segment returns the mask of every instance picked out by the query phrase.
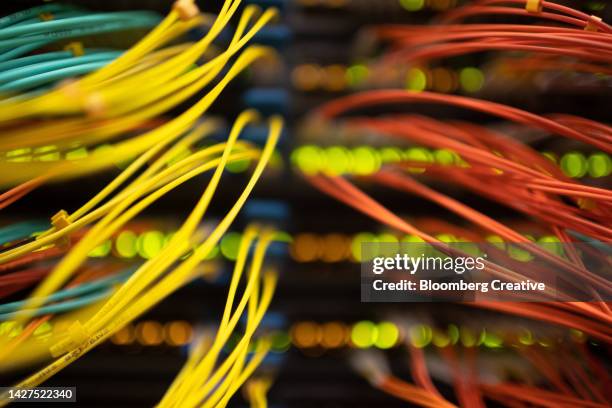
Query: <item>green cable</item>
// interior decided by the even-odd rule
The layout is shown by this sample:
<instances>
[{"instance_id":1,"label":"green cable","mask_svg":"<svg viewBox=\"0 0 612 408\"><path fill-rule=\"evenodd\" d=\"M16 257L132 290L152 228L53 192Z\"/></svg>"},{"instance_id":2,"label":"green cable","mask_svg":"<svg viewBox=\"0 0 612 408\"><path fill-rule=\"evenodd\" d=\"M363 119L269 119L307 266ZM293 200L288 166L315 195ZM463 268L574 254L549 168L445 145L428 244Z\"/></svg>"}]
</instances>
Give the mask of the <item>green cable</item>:
<instances>
[{"instance_id":1,"label":"green cable","mask_svg":"<svg viewBox=\"0 0 612 408\"><path fill-rule=\"evenodd\" d=\"M48 43L49 42L43 41L34 42L29 44L22 45L14 48L4 53L0 54L0 62L7 61L13 58L18 57L36 49Z\"/></svg>"},{"instance_id":2,"label":"green cable","mask_svg":"<svg viewBox=\"0 0 612 408\"><path fill-rule=\"evenodd\" d=\"M16 92L26 90L55 81L66 78L85 74L106 66L112 59L95 62L79 65L44 73L21 79L0 85L0 92Z\"/></svg>"},{"instance_id":3,"label":"green cable","mask_svg":"<svg viewBox=\"0 0 612 408\"><path fill-rule=\"evenodd\" d=\"M9 49L34 42L41 42L42 45L64 39L82 36L136 28L145 28L155 26L159 21L159 19L150 17L140 17L142 18L124 19L118 20L91 26L66 29L60 31L43 33L34 35L30 35L11 39L0 40L0 49Z\"/></svg>"},{"instance_id":4,"label":"green cable","mask_svg":"<svg viewBox=\"0 0 612 408\"><path fill-rule=\"evenodd\" d=\"M107 61L111 60L119 56L122 52L118 51L109 51L107 52L85 52L84 55L75 57L69 51L70 58L60 59L22 66L8 70L0 71L0 83L8 82L60 69L92 62Z\"/></svg>"},{"instance_id":5,"label":"green cable","mask_svg":"<svg viewBox=\"0 0 612 408\"><path fill-rule=\"evenodd\" d=\"M36 232L43 231L49 228L49 225L48 221L27 221L13 224L0 228L0 245L15 241L15 240L29 237L32 234Z\"/></svg>"},{"instance_id":6,"label":"green cable","mask_svg":"<svg viewBox=\"0 0 612 408\"><path fill-rule=\"evenodd\" d=\"M60 31L85 26L126 20L131 21L138 20L159 22L160 18L156 13L141 11L130 11L126 12L103 13L93 14L87 14L74 17L63 18L55 20L46 21L42 21L8 27L0 30L0 39L8 39L12 37L23 36Z\"/></svg>"},{"instance_id":7,"label":"green cable","mask_svg":"<svg viewBox=\"0 0 612 408\"><path fill-rule=\"evenodd\" d=\"M106 291L97 292L81 297L77 299L68 301L39 308L34 311L28 310L28 316L34 317L42 315L55 314L75 309L79 307L88 305L111 295L113 291L111 290L104 290ZM8 313L0 314L0 321L6 321L18 317L22 312L12 312Z\"/></svg>"},{"instance_id":8,"label":"green cable","mask_svg":"<svg viewBox=\"0 0 612 408\"><path fill-rule=\"evenodd\" d=\"M46 304L85 294L107 288L112 285L125 281L137 268L133 267L116 275L102 278L95 281L84 283L77 286L56 292L44 298L42 304ZM0 305L0 313L14 312L20 309L33 299L27 299L25 300L17 301Z\"/></svg>"},{"instance_id":9,"label":"green cable","mask_svg":"<svg viewBox=\"0 0 612 408\"><path fill-rule=\"evenodd\" d=\"M52 13L60 11L71 10L76 10L75 6L66 5L64 4L52 3L20 11L10 15L0 18L0 29L20 22L34 16L37 16L44 13Z\"/></svg>"}]
</instances>

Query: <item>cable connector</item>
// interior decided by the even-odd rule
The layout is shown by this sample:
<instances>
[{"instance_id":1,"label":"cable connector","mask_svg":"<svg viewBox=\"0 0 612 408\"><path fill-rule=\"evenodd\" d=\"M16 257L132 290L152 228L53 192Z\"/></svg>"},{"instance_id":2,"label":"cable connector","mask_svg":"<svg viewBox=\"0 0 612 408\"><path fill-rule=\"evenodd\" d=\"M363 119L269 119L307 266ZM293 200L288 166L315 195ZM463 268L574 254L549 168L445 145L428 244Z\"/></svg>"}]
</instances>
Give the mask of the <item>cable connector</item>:
<instances>
[{"instance_id":1,"label":"cable connector","mask_svg":"<svg viewBox=\"0 0 612 408\"><path fill-rule=\"evenodd\" d=\"M70 220L68 219L69 215L65 210L61 210L57 213L51 217L51 225L55 228L56 232L61 230L65 228L71 224ZM70 246L70 238L68 234L55 242L58 247L65 248Z\"/></svg>"},{"instance_id":2,"label":"cable connector","mask_svg":"<svg viewBox=\"0 0 612 408\"><path fill-rule=\"evenodd\" d=\"M64 47L64 50L72 52L73 56L77 57L82 56L85 54L84 48L82 43L77 41L75 42L71 42Z\"/></svg>"},{"instance_id":3,"label":"cable connector","mask_svg":"<svg viewBox=\"0 0 612 408\"><path fill-rule=\"evenodd\" d=\"M176 0L173 5L173 10L179 14L179 18L184 21L187 21L195 17L200 14L200 10L193 0Z\"/></svg>"},{"instance_id":4,"label":"cable connector","mask_svg":"<svg viewBox=\"0 0 612 408\"><path fill-rule=\"evenodd\" d=\"M77 320L71 324L67 332L67 338L63 339L54 345L49 348L50 352L53 357L56 358L61 356L70 350L75 348L86 342L90 337L88 332L86 328Z\"/></svg>"},{"instance_id":5,"label":"cable connector","mask_svg":"<svg viewBox=\"0 0 612 408\"><path fill-rule=\"evenodd\" d=\"M92 117L101 117L105 115L106 109L106 104L101 94L96 92L87 96L84 103L84 108L88 115Z\"/></svg>"},{"instance_id":6,"label":"cable connector","mask_svg":"<svg viewBox=\"0 0 612 408\"><path fill-rule=\"evenodd\" d=\"M543 8L543 0L527 0L525 4L525 8L528 12L533 13L538 13L542 12Z\"/></svg>"},{"instance_id":7,"label":"cable connector","mask_svg":"<svg viewBox=\"0 0 612 408\"><path fill-rule=\"evenodd\" d=\"M599 28L596 22L601 22L603 19L599 17L594 15L591 15L585 27L584 28L585 31L590 31L595 32L599 31Z\"/></svg>"}]
</instances>

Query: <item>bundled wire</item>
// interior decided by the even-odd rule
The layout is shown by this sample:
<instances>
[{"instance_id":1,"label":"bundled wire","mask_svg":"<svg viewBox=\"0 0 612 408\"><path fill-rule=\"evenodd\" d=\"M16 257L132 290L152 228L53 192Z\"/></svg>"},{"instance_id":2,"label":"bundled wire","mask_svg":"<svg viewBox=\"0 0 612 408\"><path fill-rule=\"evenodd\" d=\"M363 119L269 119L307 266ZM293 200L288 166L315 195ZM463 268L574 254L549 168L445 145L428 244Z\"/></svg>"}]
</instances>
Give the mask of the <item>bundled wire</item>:
<instances>
[{"instance_id":1,"label":"bundled wire","mask_svg":"<svg viewBox=\"0 0 612 408\"><path fill-rule=\"evenodd\" d=\"M160 19L157 14L145 11L137 11L106 13L93 13L65 4L53 3L36 7L0 18L0 59L3 69L18 67L25 61L29 62L46 60L50 61L59 55L54 53L17 60L14 59L46 45L60 40L89 35L121 31L132 29L147 29L157 24ZM3 88L0 92L4 92L8 90ZM88 72L92 69L83 71Z\"/></svg>"},{"instance_id":2,"label":"bundled wire","mask_svg":"<svg viewBox=\"0 0 612 408\"><path fill-rule=\"evenodd\" d=\"M375 90L346 96L325 104L314 112L308 123L319 129L342 116L340 128L343 134L369 134L388 140L397 139L400 145L424 146L449 152L451 159L444 163L409 155L388 161L378 170L357 179L368 185L380 185L425 199L460 217L475 228L435 223L414 224L395 214L340 174L329 171L316 174L304 174L308 182L323 192L397 231L414 236L447 254L452 254L452 248L431 233L435 228L449 228L476 242L484 242L492 233L504 245L519 247L550 263L550 269L575 279L573 284L587 290L593 301L583 302L567 293L540 303L477 301L469 305L576 329L605 344L612 343L612 315L607 301L612 291L609 276L609 260L602 270L592 270L585 266L584 257L572 243L586 240L605 244L612 241L612 193L607 188L588 185L569 178L553 163L528 145L491 128L462 121L440 120L417 114L368 114L369 111L384 112L384 108L418 104L435 104L474 111L520 127L571 140L609 153L612 149L612 130L609 125L567 114L539 115L499 103L453 95L399 90ZM423 26L381 26L372 29L376 36L390 44L389 50L373 66L418 66L434 60L481 52L504 51L522 52L522 58L533 58L535 69L541 61L551 67L595 73L607 72L612 59L610 44L611 27L600 19L548 1L503 0L482 0L458 8L437 20L438 24ZM476 354L465 353L461 360L451 347L442 348L442 356L452 370L456 395L460 406L483 407L487 398L509 406L605 406L603 386L595 386L597 367L587 355L571 356L576 369L563 370L540 360L536 363L544 377L543 386L561 390L564 396L536 386L511 383L483 384L475 373ZM369 355L355 357L355 367L376 387L390 394L420 406L454 406L440 395L430 378L421 351L410 348L412 377L416 385L394 378L382 358ZM425 180L456 186L517 211L563 244L566 252L562 257L539 248L528 238L504 223L426 184ZM536 25L518 24L459 24L464 18L496 14L528 16L545 21ZM520 264L498 265L494 259L487 259L485 270L491 275L512 281L522 276ZM591 374L577 368L587 362ZM548 272L533 265L535 275Z\"/></svg>"},{"instance_id":3,"label":"bundled wire","mask_svg":"<svg viewBox=\"0 0 612 408\"><path fill-rule=\"evenodd\" d=\"M215 21L198 13L179 15L181 8L177 7L164 21L136 45L100 70L41 94L23 96L0 101L3 133L0 150L6 152L0 164L2 168L1 185L10 186L18 185L4 201L10 203L43 182L75 177L109 168L118 163L130 160L161 142L175 138L194 127L197 121L232 79L236 77L250 62L270 51L252 46L239 56L228 70L227 65L257 32L277 14L274 9L267 10L258 17L258 8L250 5L245 8L227 50L210 57L208 53L213 51L212 43L237 11L239 1L227 1ZM177 116L148 132L140 133L139 128L194 96L205 87L209 89L203 98ZM211 24L207 34L197 42L163 47L190 29L203 24ZM78 158L71 158L70 153L77 149L84 153ZM193 67L203 56L207 62ZM42 122L35 119L41 116L46 119ZM109 146L110 139L117 141Z\"/></svg>"},{"instance_id":4,"label":"bundled wire","mask_svg":"<svg viewBox=\"0 0 612 408\"><path fill-rule=\"evenodd\" d=\"M194 68L194 64L212 49L211 44L236 12L241 1L227 0L202 40L159 49L189 29L206 21L191 1L178 1L169 16L136 45L106 66L67 85L36 95L30 94L1 101L3 123L10 131L0 144L31 152L36 148L52 144L57 151L65 151L78 140L85 146L95 146L104 141L119 138L111 154L102 151L82 160L34 161L2 161L1 183L6 186L17 185L2 196L5 204L14 201L44 182L87 174L104 169L116 161L132 160L120 174L86 203L71 213L61 210L51 220L51 227L33 237L27 236L34 227L30 225L18 225L3 231L5 246L0 254L0 268L11 271L38 260L62 256L57 264L39 271L15 271L5 277L43 279L28 299L0 306L2 318L11 318L13 325L26 327L17 342L0 337L1 349L12 351L2 358L1 370L5 370L55 358L49 365L20 383L19 387L37 386L110 337L118 330L206 271L201 265L233 222L269 163L282 129L282 118L270 117L265 145L261 148L239 140L244 128L261 120L255 111L247 111L238 116L226 141L204 144L200 141L220 127L218 121L201 118L227 84L256 59L271 52L261 47L251 47L239 53L260 28L274 17L276 10L269 10L258 16L259 10L253 6L245 7L228 48ZM245 353L269 303L276 283L276 273L260 273L266 249L275 234L264 230L256 248L245 293L232 315L233 301L251 243L259 233L250 228L243 256L238 263L221 328L212 348L197 365L199 376L180 383L175 398L191 406L206 398L216 406L224 406L259 363L269 347L269 341L258 342L256 355L247 363ZM186 182L213 171L195 206L158 254L128 272L106 276L89 275L86 281L79 278L91 252L117 233L152 204ZM228 163L257 160L251 176L234 203L211 231L201 227ZM216 369L218 354L248 304L248 324L242 341L233 353ZM187 100L206 87L207 93L174 119L165 121L142 133L128 137L129 132L157 119L159 115ZM55 313L62 313L61 319L70 323L67 330L55 334L45 343L36 342L28 335ZM105 111L91 116L92 96L96 102L104 101ZM207 395L222 377L226 385Z\"/></svg>"},{"instance_id":5,"label":"bundled wire","mask_svg":"<svg viewBox=\"0 0 612 408\"><path fill-rule=\"evenodd\" d=\"M219 407L226 406L229 400L251 375L262 361L270 347L270 340L263 338L256 341L253 354L247 361L249 346L254 344L255 332L271 300L277 279L274 271L270 270L261 274L261 270L264 254L274 235L271 231L261 231L261 236L255 247L251 267L245 277L246 281L244 292L235 306L237 289L241 280L251 245L259 233L254 227L246 230L241 241L234 271L231 281L224 311L219 327L213 339L204 338L194 349L185 365L170 387L158 406L165 407L177 406L186 407ZM244 333L236 345L222 362L217 362L224 347L244 314L247 320Z\"/></svg>"}]
</instances>

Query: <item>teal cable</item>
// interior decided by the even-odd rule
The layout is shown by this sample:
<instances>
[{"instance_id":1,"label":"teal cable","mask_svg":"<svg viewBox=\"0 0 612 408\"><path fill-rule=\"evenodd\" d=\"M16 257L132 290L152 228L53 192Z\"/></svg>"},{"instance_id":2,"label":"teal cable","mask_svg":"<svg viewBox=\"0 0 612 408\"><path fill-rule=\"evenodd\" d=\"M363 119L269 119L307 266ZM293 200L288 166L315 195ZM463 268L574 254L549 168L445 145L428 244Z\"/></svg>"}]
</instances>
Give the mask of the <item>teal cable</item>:
<instances>
[{"instance_id":1,"label":"teal cable","mask_svg":"<svg viewBox=\"0 0 612 408\"><path fill-rule=\"evenodd\" d=\"M72 300L39 308L37 310L33 311L28 310L28 316L33 317L50 314L56 314L71 310L88 305L111 295L114 290L104 290L106 291L97 292ZM5 321L16 318L21 312L8 313L0 314L0 321Z\"/></svg>"},{"instance_id":2,"label":"teal cable","mask_svg":"<svg viewBox=\"0 0 612 408\"><path fill-rule=\"evenodd\" d=\"M51 43L63 39L71 38L94 34L138 28L148 28L156 25L159 21L159 17L143 17L139 18L127 19L122 19L99 24L92 26L79 27L58 31L26 36L15 38L0 40L0 49L9 49L34 42L39 42L43 44Z\"/></svg>"},{"instance_id":3,"label":"teal cable","mask_svg":"<svg viewBox=\"0 0 612 408\"><path fill-rule=\"evenodd\" d=\"M0 30L0 39L9 39L13 37L31 36L33 35L61 31L86 26L90 26L98 24L104 24L110 22L139 20L156 23L160 21L160 17L156 13L141 11L130 11L126 12L89 14L47 21L42 21L26 24L8 27Z\"/></svg>"},{"instance_id":4,"label":"teal cable","mask_svg":"<svg viewBox=\"0 0 612 408\"><path fill-rule=\"evenodd\" d=\"M13 59L9 61L0 62L0 72L7 71L13 69L41 63L55 61L74 57L73 51L53 51ZM114 50L101 48L86 48L83 50L85 55L104 52L111 52Z\"/></svg>"},{"instance_id":5,"label":"teal cable","mask_svg":"<svg viewBox=\"0 0 612 408\"><path fill-rule=\"evenodd\" d=\"M16 24L31 17L39 15L45 13L53 13L61 11L72 10L76 10L75 6L65 5L66 4L50 3L52 4L47 4L20 11L4 17L0 18L0 28L2 28Z\"/></svg>"},{"instance_id":6,"label":"teal cable","mask_svg":"<svg viewBox=\"0 0 612 408\"><path fill-rule=\"evenodd\" d=\"M63 79L80 75L83 75L103 67L107 65L112 59L108 59L110 60L89 63L66 68L54 71L36 75L26 78L21 79L0 85L0 92L17 92L33 88Z\"/></svg>"},{"instance_id":7,"label":"teal cable","mask_svg":"<svg viewBox=\"0 0 612 408\"><path fill-rule=\"evenodd\" d=\"M84 283L75 287L62 290L54 293L44 298L42 305L85 294L107 288L117 283L125 281L137 268L131 268L118 274L100 279L95 281ZM20 309L33 299L28 299L4 304L0 305L0 313L14 312Z\"/></svg>"},{"instance_id":8,"label":"teal cable","mask_svg":"<svg viewBox=\"0 0 612 408\"><path fill-rule=\"evenodd\" d=\"M89 53L85 52L83 56L77 56L69 55L72 57L68 58L60 59L22 66L8 70L0 71L0 83L8 82L56 70L73 66L81 65L87 63L104 61L109 62L121 55L122 51L110 51L108 52L93 52Z\"/></svg>"},{"instance_id":9,"label":"teal cable","mask_svg":"<svg viewBox=\"0 0 612 408\"><path fill-rule=\"evenodd\" d=\"M0 62L11 60L13 58L18 57L36 49L48 43L50 41L38 41L16 47L6 52L0 54Z\"/></svg>"},{"instance_id":10,"label":"teal cable","mask_svg":"<svg viewBox=\"0 0 612 408\"><path fill-rule=\"evenodd\" d=\"M0 245L7 243L12 242L18 239L26 238L30 236L36 232L44 231L50 227L48 221L27 221L25 222L17 223L13 224L0 228Z\"/></svg>"}]
</instances>

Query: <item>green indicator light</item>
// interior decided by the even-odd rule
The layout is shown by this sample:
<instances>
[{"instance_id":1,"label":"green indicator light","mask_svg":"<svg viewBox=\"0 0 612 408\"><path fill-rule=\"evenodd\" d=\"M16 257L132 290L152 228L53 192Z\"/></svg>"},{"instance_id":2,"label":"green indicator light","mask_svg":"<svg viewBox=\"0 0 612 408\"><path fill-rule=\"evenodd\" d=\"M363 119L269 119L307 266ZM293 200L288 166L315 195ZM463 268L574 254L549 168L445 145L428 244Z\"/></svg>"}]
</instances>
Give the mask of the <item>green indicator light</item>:
<instances>
[{"instance_id":1,"label":"green indicator light","mask_svg":"<svg viewBox=\"0 0 612 408\"><path fill-rule=\"evenodd\" d=\"M422 91L426 89L427 85L427 78L426 73L422 70L417 68L413 68L408 71L406 78L406 89L414 91Z\"/></svg>"},{"instance_id":2,"label":"green indicator light","mask_svg":"<svg viewBox=\"0 0 612 408\"><path fill-rule=\"evenodd\" d=\"M365 146L354 149L352 152L354 167L354 173L360 175L367 175L372 174L379 170L381 163L380 156L379 158L378 153L375 149L368 147Z\"/></svg>"},{"instance_id":3,"label":"green indicator light","mask_svg":"<svg viewBox=\"0 0 612 408\"><path fill-rule=\"evenodd\" d=\"M583 177L587 173L588 169L588 164L587 160L583 154L578 152L571 152L566 154L561 158L560 165L561 169L567 177L578 178Z\"/></svg>"},{"instance_id":4,"label":"green indicator light","mask_svg":"<svg viewBox=\"0 0 612 408\"><path fill-rule=\"evenodd\" d=\"M596 178L607 177L612 171L612 161L608 155L604 153L593 153L588 159L588 171L590 176Z\"/></svg>"},{"instance_id":5,"label":"green indicator light","mask_svg":"<svg viewBox=\"0 0 612 408\"><path fill-rule=\"evenodd\" d=\"M359 85L363 83L369 76L369 70L365 65L357 64L353 65L346 70L346 81L349 86L354 87Z\"/></svg>"},{"instance_id":6,"label":"green indicator light","mask_svg":"<svg viewBox=\"0 0 612 408\"><path fill-rule=\"evenodd\" d=\"M499 336L493 333L484 331L484 337L483 342L484 346L488 348L501 348L503 345L503 339Z\"/></svg>"},{"instance_id":7,"label":"green indicator light","mask_svg":"<svg viewBox=\"0 0 612 408\"><path fill-rule=\"evenodd\" d=\"M115 241L115 247L118 255L123 258L133 258L137 253L137 248L136 244L137 240L137 237L135 233L131 231L122 231L117 237Z\"/></svg>"},{"instance_id":8,"label":"green indicator light","mask_svg":"<svg viewBox=\"0 0 612 408\"><path fill-rule=\"evenodd\" d=\"M533 259L533 257L530 252L514 245L509 245L507 249L509 256L513 259L517 260L521 262L528 262Z\"/></svg>"},{"instance_id":9,"label":"green indicator light","mask_svg":"<svg viewBox=\"0 0 612 408\"><path fill-rule=\"evenodd\" d=\"M220 244L220 250L224 257L230 260L236 260L241 242L242 238L242 234L235 232L230 232L223 237Z\"/></svg>"},{"instance_id":10,"label":"green indicator light","mask_svg":"<svg viewBox=\"0 0 612 408\"><path fill-rule=\"evenodd\" d=\"M399 2L400 4L405 10L410 11L417 11L422 10L425 4L425 0L400 0Z\"/></svg>"},{"instance_id":11,"label":"green indicator light","mask_svg":"<svg viewBox=\"0 0 612 408\"><path fill-rule=\"evenodd\" d=\"M369 321L361 321L354 325L351 331L351 340L354 345L359 348L368 348L375 344L378 339L378 328L373 322Z\"/></svg>"},{"instance_id":12,"label":"green indicator light","mask_svg":"<svg viewBox=\"0 0 612 408\"><path fill-rule=\"evenodd\" d=\"M490 235L485 238L487 242L491 243L492 244L496 247L501 250L505 250L506 248L505 241L500 236L496 235Z\"/></svg>"},{"instance_id":13,"label":"green indicator light","mask_svg":"<svg viewBox=\"0 0 612 408\"><path fill-rule=\"evenodd\" d=\"M251 161L250 159L243 159L245 160L240 160L229 162L227 163L226 168L229 172L234 173L239 173L244 172L250 167Z\"/></svg>"},{"instance_id":14,"label":"green indicator light","mask_svg":"<svg viewBox=\"0 0 612 408\"><path fill-rule=\"evenodd\" d=\"M164 245L165 241L165 237L163 233L159 231L149 231L144 233L138 238L137 243L137 249L138 253L142 258L146 259L150 259L157 255L162 249Z\"/></svg>"},{"instance_id":15,"label":"green indicator light","mask_svg":"<svg viewBox=\"0 0 612 408\"><path fill-rule=\"evenodd\" d=\"M219 253L219 246L217 245L215 245L206 256L204 259L207 260L211 260L215 258L216 258Z\"/></svg>"},{"instance_id":16,"label":"green indicator light","mask_svg":"<svg viewBox=\"0 0 612 408\"><path fill-rule=\"evenodd\" d=\"M98 257L98 258L107 256L111 250L112 248L112 244L111 240L106 240L95 248L89 253L89 257Z\"/></svg>"},{"instance_id":17,"label":"green indicator light","mask_svg":"<svg viewBox=\"0 0 612 408\"><path fill-rule=\"evenodd\" d=\"M394 257L399 251L399 241L395 236L391 234L386 233L384 234L380 234L377 238L378 243L383 245L379 245L379 249L376 255L380 255L390 257Z\"/></svg>"},{"instance_id":18,"label":"green indicator light","mask_svg":"<svg viewBox=\"0 0 612 408\"><path fill-rule=\"evenodd\" d=\"M459 330L457 326L451 323L448 327L448 333L451 344L456 345L459 340L460 334Z\"/></svg>"},{"instance_id":19,"label":"green indicator light","mask_svg":"<svg viewBox=\"0 0 612 408\"><path fill-rule=\"evenodd\" d=\"M409 331L409 336L411 344L415 347L419 348L423 348L430 344L432 340L433 336L433 332L430 326L424 325L418 325L413 327Z\"/></svg>"},{"instance_id":20,"label":"green indicator light","mask_svg":"<svg viewBox=\"0 0 612 408\"><path fill-rule=\"evenodd\" d=\"M380 149L379 154L382 161L382 163L393 163L400 162L402 159L402 152L400 149L391 147L388 147Z\"/></svg>"},{"instance_id":21,"label":"green indicator light","mask_svg":"<svg viewBox=\"0 0 612 408\"><path fill-rule=\"evenodd\" d=\"M462 327L460 331L460 338L461 342L464 347L473 347L477 344L477 340L478 340L474 334L468 328Z\"/></svg>"},{"instance_id":22,"label":"green indicator light","mask_svg":"<svg viewBox=\"0 0 612 408\"><path fill-rule=\"evenodd\" d=\"M407 150L404 155L405 159L412 162L418 162L431 163L434 161L434 157L428 149L420 147L415 147ZM409 171L416 173L420 173L425 171L425 169L419 168L413 168Z\"/></svg>"},{"instance_id":23,"label":"green indicator light","mask_svg":"<svg viewBox=\"0 0 612 408\"><path fill-rule=\"evenodd\" d=\"M414 257L419 257L423 255L425 256L431 253L433 249L424 240L419 237L415 235L407 235L401 239L402 247L402 252L409 256Z\"/></svg>"},{"instance_id":24,"label":"green indicator light","mask_svg":"<svg viewBox=\"0 0 612 408\"><path fill-rule=\"evenodd\" d=\"M390 322L381 322L378 326L378 336L375 342L375 346L380 349L388 349L396 345L399 339L399 331L397 327L394 323Z\"/></svg>"},{"instance_id":25,"label":"green indicator light","mask_svg":"<svg viewBox=\"0 0 612 408\"><path fill-rule=\"evenodd\" d=\"M450 337L449 337L443 333L437 330L435 330L433 334L432 341L433 344L437 347L443 348L448 346L449 344L450 346L451 341Z\"/></svg>"},{"instance_id":26,"label":"green indicator light","mask_svg":"<svg viewBox=\"0 0 612 408\"><path fill-rule=\"evenodd\" d=\"M326 173L333 175L341 175L349 172L351 165L351 159L350 152L346 148L338 146L334 146L329 148L325 150L325 155L327 159L327 165L325 169Z\"/></svg>"},{"instance_id":27,"label":"green indicator light","mask_svg":"<svg viewBox=\"0 0 612 408\"><path fill-rule=\"evenodd\" d=\"M457 153L447 149L439 149L434 151L434 156L435 162L441 165L452 165L457 163L459 158Z\"/></svg>"},{"instance_id":28,"label":"green indicator light","mask_svg":"<svg viewBox=\"0 0 612 408\"><path fill-rule=\"evenodd\" d=\"M83 159L87 157L88 157L88 152L86 148L84 147L80 147L80 148L70 151L66 153L65 158L68 160L74 160Z\"/></svg>"},{"instance_id":29,"label":"green indicator light","mask_svg":"<svg viewBox=\"0 0 612 408\"><path fill-rule=\"evenodd\" d=\"M479 69L472 67L466 67L460 71L459 80L462 88L467 92L471 92L471 93L479 91L483 87L485 80L484 74Z\"/></svg>"},{"instance_id":30,"label":"green indicator light","mask_svg":"<svg viewBox=\"0 0 612 408\"><path fill-rule=\"evenodd\" d=\"M279 353L286 352L289 348L291 343L291 339L288 333L284 331L275 331L270 334L271 344L272 351Z\"/></svg>"},{"instance_id":31,"label":"green indicator light","mask_svg":"<svg viewBox=\"0 0 612 408\"><path fill-rule=\"evenodd\" d=\"M550 235L540 237L537 241L539 246L548 251L557 255L562 256L564 255L563 245L558 237Z\"/></svg>"},{"instance_id":32,"label":"green indicator light","mask_svg":"<svg viewBox=\"0 0 612 408\"><path fill-rule=\"evenodd\" d=\"M521 344L529 346L530 345L534 345L535 341L532 334L529 330L525 329L524 329L522 333L519 335L518 339Z\"/></svg>"},{"instance_id":33,"label":"green indicator light","mask_svg":"<svg viewBox=\"0 0 612 408\"><path fill-rule=\"evenodd\" d=\"M354 237L351 243L351 251L353 258L357 261L362 261L362 243L366 242L371 243L377 243L377 239L376 236L370 233L364 233L360 233L355 236ZM377 244L375 249L374 247L372 252L377 251Z\"/></svg>"},{"instance_id":34,"label":"green indicator light","mask_svg":"<svg viewBox=\"0 0 612 408\"><path fill-rule=\"evenodd\" d=\"M325 161L325 157L321 149L316 146L308 145L310 146L302 146L294 151L291 157L293 163L303 172L310 175L318 173L323 168Z\"/></svg>"}]
</instances>

